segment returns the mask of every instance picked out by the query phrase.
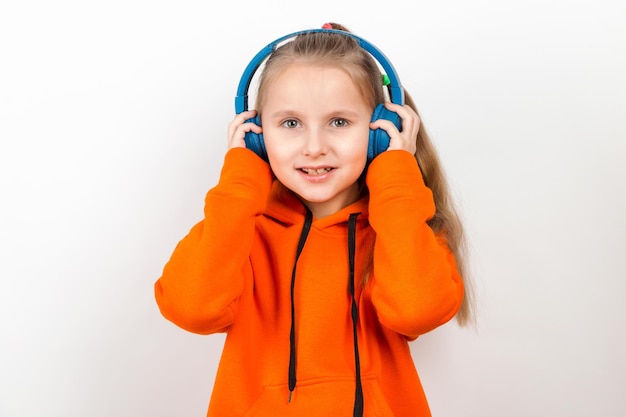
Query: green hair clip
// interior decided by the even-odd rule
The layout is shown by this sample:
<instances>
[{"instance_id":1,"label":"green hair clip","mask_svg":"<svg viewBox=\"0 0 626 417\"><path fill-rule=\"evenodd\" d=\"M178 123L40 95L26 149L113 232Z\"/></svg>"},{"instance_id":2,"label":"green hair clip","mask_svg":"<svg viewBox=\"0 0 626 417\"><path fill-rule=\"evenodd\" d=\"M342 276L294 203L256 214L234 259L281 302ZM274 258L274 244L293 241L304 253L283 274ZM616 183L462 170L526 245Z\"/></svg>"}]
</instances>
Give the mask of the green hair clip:
<instances>
[{"instance_id":1,"label":"green hair clip","mask_svg":"<svg viewBox=\"0 0 626 417\"><path fill-rule=\"evenodd\" d=\"M383 86L388 86L390 84L390 80L388 76L386 74L382 74L382 82Z\"/></svg>"}]
</instances>

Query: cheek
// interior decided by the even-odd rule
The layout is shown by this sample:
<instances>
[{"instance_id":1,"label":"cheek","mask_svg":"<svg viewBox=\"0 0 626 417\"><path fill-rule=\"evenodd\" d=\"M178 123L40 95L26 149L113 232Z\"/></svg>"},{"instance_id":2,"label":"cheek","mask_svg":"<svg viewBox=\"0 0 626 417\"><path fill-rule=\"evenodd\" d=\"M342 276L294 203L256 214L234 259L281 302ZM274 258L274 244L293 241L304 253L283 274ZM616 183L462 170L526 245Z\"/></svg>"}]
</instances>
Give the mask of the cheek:
<instances>
[{"instance_id":1,"label":"cheek","mask_svg":"<svg viewBox=\"0 0 626 417\"><path fill-rule=\"evenodd\" d=\"M369 139L369 129L366 133L351 141L346 141L341 147L341 153L345 158L350 160L354 162L363 162L364 165L367 158L367 154Z\"/></svg>"},{"instance_id":2,"label":"cheek","mask_svg":"<svg viewBox=\"0 0 626 417\"><path fill-rule=\"evenodd\" d=\"M265 139L265 145L269 161L278 164L284 164L288 160L292 159L294 151L290 146L283 144L279 144L270 140Z\"/></svg>"},{"instance_id":3,"label":"cheek","mask_svg":"<svg viewBox=\"0 0 626 417\"><path fill-rule=\"evenodd\" d=\"M281 178L282 173L286 171L288 166L292 165L294 158L294 152L293 146L291 146L287 143L280 143L271 139L271 135L269 138L265 138L264 140L270 166L275 175Z\"/></svg>"},{"instance_id":4,"label":"cheek","mask_svg":"<svg viewBox=\"0 0 626 417\"><path fill-rule=\"evenodd\" d=\"M264 127L263 130L263 135L265 147L268 154L276 155L280 155L281 153L285 153L286 149L286 145L285 141L281 141L280 135L277 136L270 128Z\"/></svg>"}]
</instances>

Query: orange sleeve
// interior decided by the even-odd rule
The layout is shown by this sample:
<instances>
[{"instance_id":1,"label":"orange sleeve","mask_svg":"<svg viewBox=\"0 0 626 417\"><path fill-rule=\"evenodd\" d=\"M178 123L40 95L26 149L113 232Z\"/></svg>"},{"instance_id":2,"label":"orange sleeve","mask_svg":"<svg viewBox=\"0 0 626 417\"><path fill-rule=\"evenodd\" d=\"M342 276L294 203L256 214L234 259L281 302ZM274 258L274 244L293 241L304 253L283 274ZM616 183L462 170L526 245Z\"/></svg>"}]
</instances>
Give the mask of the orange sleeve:
<instances>
[{"instance_id":1,"label":"orange sleeve","mask_svg":"<svg viewBox=\"0 0 626 417\"><path fill-rule=\"evenodd\" d=\"M154 286L155 298L163 316L177 325L191 332L206 334L221 331L231 325L237 313L237 302L243 288L244 277L251 275L249 255L254 232L255 219L264 209L271 185L272 177L269 165L246 148L236 148L227 152L218 184L206 194L204 216L178 244Z\"/></svg>"},{"instance_id":2,"label":"orange sleeve","mask_svg":"<svg viewBox=\"0 0 626 417\"><path fill-rule=\"evenodd\" d=\"M367 182L370 192L370 222L376 233L372 276L370 281L373 301L381 323L392 330L413 339L445 323L456 314L463 298L463 285L452 254L443 238L436 236L426 222L435 214L435 206L431 190L425 186L417 163L413 155L405 151L397 150L382 153L373 160L367 174Z\"/></svg>"}]
</instances>

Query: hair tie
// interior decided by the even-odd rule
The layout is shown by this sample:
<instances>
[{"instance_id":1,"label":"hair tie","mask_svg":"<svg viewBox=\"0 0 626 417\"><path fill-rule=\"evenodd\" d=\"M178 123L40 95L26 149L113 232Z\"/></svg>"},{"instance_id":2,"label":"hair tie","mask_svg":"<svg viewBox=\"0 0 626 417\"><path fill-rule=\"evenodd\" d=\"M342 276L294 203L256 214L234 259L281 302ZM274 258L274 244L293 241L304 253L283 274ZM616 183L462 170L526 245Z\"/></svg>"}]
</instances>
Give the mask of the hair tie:
<instances>
[{"instance_id":1,"label":"hair tie","mask_svg":"<svg viewBox=\"0 0 626 417\"><path fill-rule=\"evenodd\" d=\"M332 25L330 23L326 23L322 25L322 28L325 29L333 29Z\"/></svg>"}]
</instances>

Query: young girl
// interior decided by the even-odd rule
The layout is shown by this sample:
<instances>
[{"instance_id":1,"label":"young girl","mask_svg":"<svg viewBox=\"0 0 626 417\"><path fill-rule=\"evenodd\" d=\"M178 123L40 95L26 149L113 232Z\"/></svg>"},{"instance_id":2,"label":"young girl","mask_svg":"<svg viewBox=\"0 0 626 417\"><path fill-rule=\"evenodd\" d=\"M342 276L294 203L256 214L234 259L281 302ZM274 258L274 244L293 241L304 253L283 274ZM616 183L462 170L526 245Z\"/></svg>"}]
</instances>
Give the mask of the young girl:
<instances>
[{"instance_id":1,"label":"young girl","mask_svg":"<svg viewBox=\"0 0 626 417\"><path fill-rule=\"evenodd\" d=\"M218 184L206 195L204 217L177 246L155 287L156 300L164 317L187 331L203 334L227 332L207 416L430 416L429 408L407 343L456 317L462 325L472 320L467 284L463 282L462 227L452 205L440 164L409 95L405 93L405 105L389 102L382 74L373 56L340 24L325 24L326 29L302 33L271 51L260 77L255 110L244 110L235 116L228 129L228 149ZM368 157L371 132L385 132L389 144L377 155ZM387 118L372 120L372 113L382 102L387 113L399 116L402 126ZM246 147L246 135L263 139L262 155Z\"/></svg>"}]
</instances>

